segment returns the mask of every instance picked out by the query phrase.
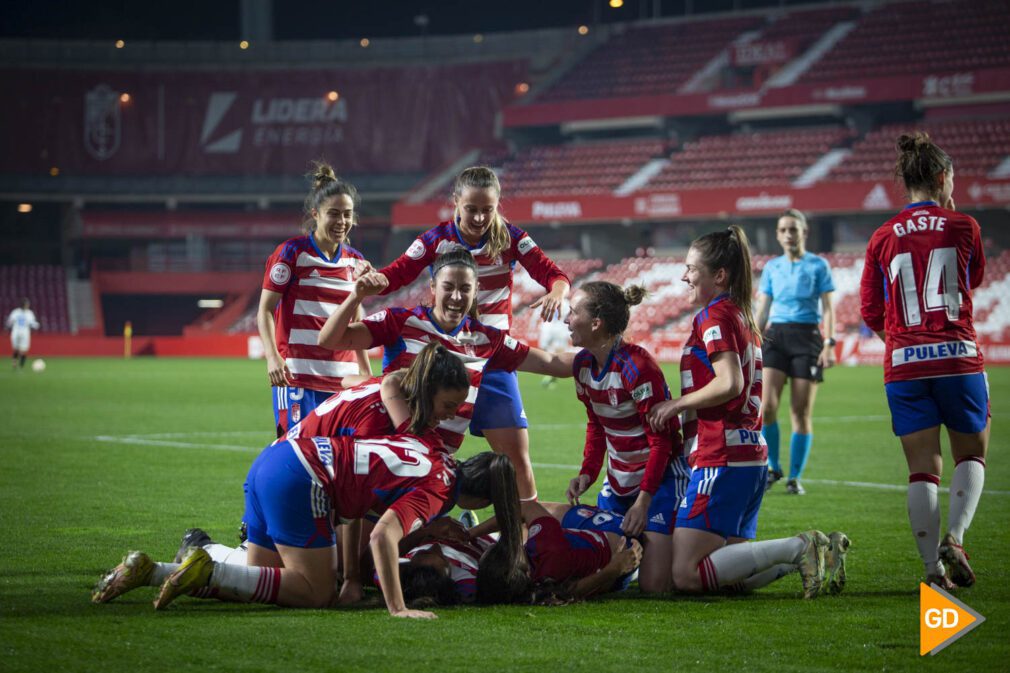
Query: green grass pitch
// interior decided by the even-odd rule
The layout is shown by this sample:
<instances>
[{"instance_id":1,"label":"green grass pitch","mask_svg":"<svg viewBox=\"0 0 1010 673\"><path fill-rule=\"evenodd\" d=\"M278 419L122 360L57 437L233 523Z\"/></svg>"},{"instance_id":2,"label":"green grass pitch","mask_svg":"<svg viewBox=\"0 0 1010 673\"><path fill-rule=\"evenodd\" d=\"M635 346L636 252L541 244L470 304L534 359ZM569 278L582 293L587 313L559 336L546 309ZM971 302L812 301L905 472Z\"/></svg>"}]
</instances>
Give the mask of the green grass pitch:
<instances>
[{"instance_id":1,"label":"green grass pitch","mask_svg":"<svg viewBox=\"0 0 1010 673\"><path fill-rule=\"evenodd\" d=\"M848 587L843 595L803 602L796 574L749 597L640 599L631 594L560 608L523 607L439 609L437 622L394 621L376 604L365 609L316 611L182 599L160 614L151 607L154 590L138 590L104 606L90 604L91 585L129 549L143 549L161 561L173 556L182 530L199 524L223 542L233 542L242 512L242 481L257 451L271 439L270 397L262 362L235 360L134 359L50 359L47 371L0 374L0 671L467 671L500 670L670 671L688 669L755 671L927 670L1004 671L1010 650L1010 457L1010 369L990 369L994 423L985 493L966 541L979 582L957 596L988 619L980 627L933 658L918 655L918 584L922 570L907 523L904 491L906 469L897 440L891 435L879 368L842 368L831 371L819 394L806 497L790 497L777 487L765 499L758 530L761 538L783 537L810 527L845 530L852 539ZM584 413L567 382L545 391L534 376L521 377L541 498L559 500L581 459ZM482 447L470 437L461 452L465 457ZM677 382L676 368L668 367L668 381ZM952 466L948 458L943 483L948 484Z\"/></svg>"}]
</instances>

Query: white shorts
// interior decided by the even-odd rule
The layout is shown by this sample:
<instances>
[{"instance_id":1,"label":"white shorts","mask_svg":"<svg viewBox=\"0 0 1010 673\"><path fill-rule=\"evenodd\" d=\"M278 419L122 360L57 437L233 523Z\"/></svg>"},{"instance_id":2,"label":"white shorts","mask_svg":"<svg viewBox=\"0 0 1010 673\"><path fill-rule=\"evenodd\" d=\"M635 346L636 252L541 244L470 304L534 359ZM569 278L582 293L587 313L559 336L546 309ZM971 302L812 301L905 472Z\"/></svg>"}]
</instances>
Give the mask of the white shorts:
<instances>
[{"instance_id":1,"label":"white shorts","mask_svg":"<svg viewBox=\"0 0 1010 673\"><path fill-rule=\"evenodd\" d=\"M11 342L13 350L19 352L25 352L29 351L31 338L30 332L23 332L13 331L11 334Z\"/></svg>"}]
</instances>

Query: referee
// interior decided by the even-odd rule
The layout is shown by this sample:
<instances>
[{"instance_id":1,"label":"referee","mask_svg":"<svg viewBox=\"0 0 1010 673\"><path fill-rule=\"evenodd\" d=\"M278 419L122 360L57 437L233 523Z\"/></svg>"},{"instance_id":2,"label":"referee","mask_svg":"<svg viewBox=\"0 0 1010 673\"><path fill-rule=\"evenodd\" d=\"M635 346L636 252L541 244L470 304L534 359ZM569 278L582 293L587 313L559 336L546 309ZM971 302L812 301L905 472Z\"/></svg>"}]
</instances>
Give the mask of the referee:
<instances>
[{"instance_id":1,"label":"referee","mask_svg":"<svg viewBox=\"0 0 1010 673\"><path fill-rule=\"evenodd\" d=\"M777 417L781 396L786 380L790 380L790 407L792 427L790 446L789 476L785 486L787 494L802 495L805 491L800 482L813 440L811 418L818 383L823 382L823 371L835 364L834 338L835 316L832 301L834 286L828 261L805 250L808 231L806 217L799 210L789 209L779 217L775 234L785 254L768 261L760 279L756 315L757 325L763 334L763 391L762 410L764 421L763 433L768 444L769 462L768 488L785 476L779 460L780 432ZM821 333L822 311L824 328Z\"/></svg>"}]
</instances>

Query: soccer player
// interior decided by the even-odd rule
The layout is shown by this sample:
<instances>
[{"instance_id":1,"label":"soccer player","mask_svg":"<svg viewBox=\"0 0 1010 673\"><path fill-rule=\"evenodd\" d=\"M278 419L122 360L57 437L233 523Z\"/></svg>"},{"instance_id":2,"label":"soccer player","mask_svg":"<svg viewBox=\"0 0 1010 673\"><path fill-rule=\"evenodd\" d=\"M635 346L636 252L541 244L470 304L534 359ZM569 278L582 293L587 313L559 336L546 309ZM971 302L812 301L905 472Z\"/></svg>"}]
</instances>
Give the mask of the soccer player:
<instances>
[{"instance_id":1,"label":"soccer player","mask_svg":"<svg viewBox=\"0 0 1010 673\"><path fill-rule=\"evenodd\" d=\"M812 412L818 384L822 382L824 370L835 364L834 311L832 300L834 286L828 261L805 250L805 244L809 228L804 214L800 210L790 209L782 213L777 223L777 238L785 254L768 261L762 273L758 292L756 323L763 336L763 397L762 401L763 433L768 446L769 469L768 488L785 476L779 460L780 437L777 417L782 391L787 377L790 381L790 409L792 432L790 447L789 475L785 488L786 493L800 495L806 493L800 481L812 444ZM823 308L824 335L819 328Z\"/></svg>"},{"instance_id":2,"label":"soccer player","mask_svg":"<svg viewBox=\"0 0 1010 673\"><path fill-rule=\"evenodd\" d=\"M990 423L988 386L973 325L971 291L982 283L986 263L978 224L972 217L956 212L952 197L954 170L951 158L923 132L900 136L895 174L903 180L910 204L873 234L868 246L861 284L861 312L865 323L885 341L884 380L894 433L900 439L909 469L908 512L914 538L925 567L926 581L947 588L971 586L976 579L962 546L964 533L970 526L983 488ZM951 485L947 532L941 541L938 491L942 464L939 426L946 426L955 466Z\"/></svg>"},{"instance_id":3,"label":"soccer player","mask_svg":"<svg viewBox=\"0 0 1010 673\"><path fill-rule=\"evenodd\" d=\"M389 280L384 293L392 292L410 283L441 254L457 247L472 252L479 269L479 283L477 301L481 322L506 332L511 328L513 269L517 261L549 292L529 306L540 309L542 320L560 319L561 304L570 287L569 278L543 252L526 232L506 222L498 209L501 187L496 174L488 167L469 167L457 177L453 186L454 218L421 234L397 260L379 271ZM521 497L527 499L536 497L535 481L529 456L528 425L515 373L490 366L485 373L479 395L475 402L470 431L472 435L485 437L494 451L509 455L517 469Z\"/></svg>"},{"instance_id":4,"label":"soccer player","mask_svg":"<svg viewBox=\"0 0 1010 673\"><path fill-rule=\"evenodd\" d=\"M646 417L655 404L671 398L661 368L648 351L622 338L630 318L630 307L641 303L647 291L641 286L620 287L607 281L594 281L583 284L574 294L566 320L573 345L581 348L574 360L575 393L586 408L587 422L584 456L579 475L571 480L566 496L572 505L596 481L606 456L608 472L596 502L600 508L623 515L623 533L632 538L644 534L644 553L638 583L643 592L666 592L670 587L671 535L679 502L685 496L690 470L684 455L677 416L672 417L669 425L653 431Z\"/></svg>"},{"instance_id":5,"label":"soccer player","mask_svg":"<svg viewBox=\"0 0 1010 673\"><path fill-rule=\"evenodd\" d=\"M624 588L627 577L640 565L643 549L637 540L628 541L624 536L601 527L577 529L564 528L556 516L538 501L526 501L520 505L517 500L512 507L505 506L495 512L495 525L501 530L498 542L483 555L477 574L477 603L494 604L534 601L552 603L583 599L596 594ZM527 535L524 543L522 525L525 521Z\"/></svg>"},{"instance_id":6,"label":"soccer player","mask_svg":"<svg viewBox=\"0 0 1010 673\"><path fill-rule=\"evenodd\" d=\"M365 352L329 351L316 346L317 331L337 306L344 301L351 286L355 265L363 260L362 255L347 244L348 236L356 221L357 192L353 185L336 176L329 164L318 162L312 177L312 188L305 201L308 234L283 242L268 259L257 314L258 331L264 347L270 384L273 388L275 424L278 438L331 394L342 389L343 377L362 374L370 376L370 365Z\"/></svg>"},{"instance_id":7,"label":"soccer player","mask_svg":"<svg viewBox=\"0 0 1010 673\"><path fill-rule=\"evenodd\" d=\"M743 230L736 225L695 239L688 253L683 281L688 284L691 303L702 310L695 316L681 362L681 397L654 405L648 417L656 431L666 427L681 412L684 437L693 469L686 496L681 503L673 535L672 576L676 590L689 593L708 593L726 589L752 590L766 585L797 569L801 572L805 599L816 597L825 583L825 554L830 568L829 587L837 593L845 584L844 560L849 541L843 533L833 532L830 538L816 529L788 538L748 543L756 536L758 513L765 489L768 451L761 430L761 407L762 363L759 333L751 311L752 283L749 243Z\"/></svg>"},{"instance_id":8,"label":"soccer player","mask_svg":"<svg viewBox=\"0 0 1010 673\"><path fill-rule=\"evenodd\" d=\"M561 377L571 377L572 354L552 355L514 339L505 332L483 324L469 315L478 295L478 267L469 251L457 248L436 258L432 265L433 307L387 308L370 315L359 322L350 322L364 297L377 295L385 286L385 277L378 273L369 273L359 278L345 301L326 322L319 334L319 345L336 349L363 349L384 346L383 371L387 372L405 367L428 341L439 341L464 362L472 380L470 392L456 417L441 424L439 430L452 451L461 445L478 399L486 382L485 375L488 370L511 372L518 370ZM492 448L514 459L514 455L492 444ZM521 462L516 471L524 469Z\"/></svg>"},{"instance_id":9,"label":"soccer player","mask_svg":"<svg viewBox=\"0 0 1010 673\"><path fill-rule=\"evenodd\" d=\"M23 299L21 307L13 309L7 318L5 325L11 331L12 361L12 369L23 368L30 348L31 338L31 331L39 329L40 325L30 307L30 301L27 297Z\"/></svg>"},{"instance_id":10,"label":"soccer player","mask_svg":"<svg viewBox=\"0 0 1010 673\"><path fill-rule=\"evenodd\" d=\"M370 513L380 517L370 536L370 545L390 614L400 617L433 618L433 613L406 609L397 573L397 545L403 536L454 505L477 509L494 503L496 511L518 499L514 470L506 457L486 452L457 465L434 430L438 421L456 414L454 406L443 411L438 399L449 397L457 407L467 395L470 379L457 357L442 358L445 367L424 372L422 400L426 413L412 418L408 433L369 439L345 437L285 440L268 446L253 463L246 481L246 520L249 530L247 566L213 562L204 549L193 548L179 564L155 564L142 552L130 552L122 564L102 578L93 592L94 602L106 602L136 587L160 583L161 589L154 607L163 608L181 594L228 600L271 603L293 607L324 607L335 601L334 538L331 516L354 523ZM357 542L353 537L345 546L345 577L339 598L349 603L361 594Z\"/></svg>"}]
</instances>

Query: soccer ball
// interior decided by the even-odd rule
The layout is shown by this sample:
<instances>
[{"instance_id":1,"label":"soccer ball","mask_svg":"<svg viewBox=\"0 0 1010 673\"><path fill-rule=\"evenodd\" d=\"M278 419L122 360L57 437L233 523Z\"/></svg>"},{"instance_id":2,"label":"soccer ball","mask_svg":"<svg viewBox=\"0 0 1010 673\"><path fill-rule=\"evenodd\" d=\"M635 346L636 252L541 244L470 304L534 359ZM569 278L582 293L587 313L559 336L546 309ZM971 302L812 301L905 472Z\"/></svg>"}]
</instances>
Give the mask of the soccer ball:
<instances>
[{"instance_id":1,"label":"soccer ball","mask_svg":"<svg viewBox=\"0 0 1010 673\"><path fill-rule=\"evenodd\" d=\"M32 363L32 371L39 373L45 371L46 367L46 362L40 358L36 358Z\"/></svg>"}]
</instances>

